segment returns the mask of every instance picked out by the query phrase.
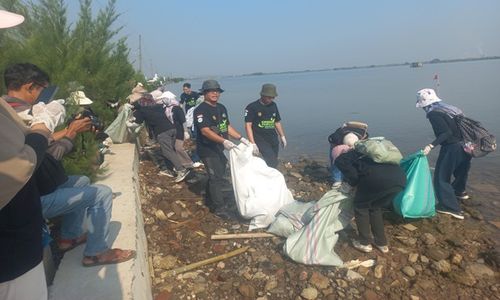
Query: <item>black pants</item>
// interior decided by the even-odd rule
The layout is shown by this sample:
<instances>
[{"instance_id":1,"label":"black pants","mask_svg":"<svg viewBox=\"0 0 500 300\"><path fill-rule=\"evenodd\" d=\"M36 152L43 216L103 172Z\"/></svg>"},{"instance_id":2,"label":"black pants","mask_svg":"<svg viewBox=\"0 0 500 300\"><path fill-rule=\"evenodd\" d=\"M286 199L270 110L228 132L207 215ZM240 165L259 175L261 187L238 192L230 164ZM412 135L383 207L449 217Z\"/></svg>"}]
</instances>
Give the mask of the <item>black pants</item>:
<instances>
[{"instance_id":1,"label":"black pants","mask_svg":"<svg viewBox=\"0 0 500 300\"><path fill-rule=\"evenodd\" d=\"M399 192L402 189L397 189L385 195L380 199L374 201L377 205L367 208L365 207L361 208L356 206L356 202L354 202L354 209L355 221L358 229L359 241L362 245L366 245L370 244L370 232L373 236L374 243L379 246L383 246L387 245L387 240L385 235L383 219L383 213L382 208L386 203L390 203Z\"/></svg>"},{"instance_id":2,"label":"black pants","mask_svg":"<svg viewBox=\"0 0 500 300\"><path fill-rule=\"evenodd\" d=\"M215 156L200 157L205 166L206 171L208 175L208 181L206 187L206 204L211 212L219 211L224 209L226 205L223 195L222 188L225 182L224 176L225 176L227 160L222 151L219 155Z\"/></svg>"},{"instance_id":3,"label":"black pants","mask_svg":"<svg viewBox=\"0 0 500 300\"><path fill-rule=\"evenodd\" d=\"M277 139L271 143L268 139L259 137L260 136L255 136L254 138L257 145L262 156L266 163L269 167L276 168L278 164L279 143Z\"/></svg>"}]
</instances>

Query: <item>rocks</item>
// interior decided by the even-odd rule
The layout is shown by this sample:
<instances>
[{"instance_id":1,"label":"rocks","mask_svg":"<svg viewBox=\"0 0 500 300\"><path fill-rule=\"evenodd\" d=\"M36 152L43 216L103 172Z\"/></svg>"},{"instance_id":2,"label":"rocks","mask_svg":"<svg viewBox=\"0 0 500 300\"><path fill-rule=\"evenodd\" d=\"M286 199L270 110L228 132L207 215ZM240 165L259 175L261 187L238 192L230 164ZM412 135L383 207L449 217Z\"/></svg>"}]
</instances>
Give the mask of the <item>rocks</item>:
<instances>
[{"instance_id":1,"label":"rocks","mask_svg":"<svg viewBox=\"0 0 500 300\"><path fill-rule=\"evenodd\" d=\"M153 257L153 265L155 268L162 269L166 270L171 269L176 266L177 262L177 258L175 256L169 255L168 255L164 257L157 255Z\"/></svg>"},{"instance_id":2,"label":"rocks","mask_svg":"<svg viewBox=\"0 0 500 300\"><path fill-rule=\"evenodd\" d=\"M348 287L348 283L345 280L341 279L336 279L336 283L338 287L342 288L346 288Z\"/></svg>"},{"instance_id":3,"label":"rocks","mask_svg":"<svg viewBox=\"0 0 500 300\"><path fill-rule=\"evenodd\" d=\"M446 260L443 259L436 262L434 262L433 261L432 268L441 273L447 273L451 272L451 267L450 263Z\"/></svg>"},{"instance_id":4,"label":"rocks","mask_svg":"<svg viewBox=\"0 0 500 300\"><path fill-rule=\"evenodd\" d=\"M168 219L164 212L162 211L164 210L159 209L157 210L156 210L154 214L155 214L156 218L159 220L164 221Z\"/></svg>"},{"instance_id":5,"label":"rocks","mask_svg":"<svg viewBox=\"0 0 500 300\"><path fill-rule=\"evenodd\" d=\"M410 277L414 277L416 274L416 272L413 268L409 266L404 266L406 267L403 267L401 271L406 275Z\"/></svg>"},{"instance_id":6,"label":"rocks","mask_svg":"<svg viewBox=\"0 0 500 300\"><path fill-rule=\"evenodd\" d=\"M473 275L468 272L464 271L459 271L457 272L453 272L448 274L448 277L452 280L460 284L467 286L472 286L476 284L476 280Z\"/></svg>"},{"instance_id":7,"label":"rocks","mask_svg":"<svg viewBox=\"0 0 500 300\"><path fill-rule=\"evenodd\" d=\"M374 291L370 290L366 290L363 295L364 295L364 299L367 300L379 300L380 298Z\"/></svg>"},{"instance_id":8,"label":"rocks","mask_svg":"<svg viewBox=\"0 0 500 300\"><path fill-rule=\"evenodd\" d=\"M302 290L301 295L304 299L313 300L311 299L316 299L318 295L318 291L314 288L313 287L309 287Z\"/></svg>"},{"instance_id":9,"label":"rocks","mask_svg":"<svg viewBox=\"0 0 500 300\"><path fill-rule=\"evenodd\" d=\"M412 263L413 263L417 262L419 255L418 253L410 253L408 257L408 261Z\"/></svg>"},{"instance_id":10,"label":"rocks","mask_svg":"<svg viewBox=\"0 0 500 300\"><path fill-rule=\"evenodd\" d=\"M244 297L254 299L256 296L255 288L251 285L247 284L240 284L238 288L238 292Z\"/></svg>"},{"instance_id":11,"label":"rocks","mask_svg":"<svg viewBox=\"0 0 500 300\"><path fill-rule=\"evenodd\" d=\"M329 279L325 276L318 272L313 272L309 281L312 285L319 289L326 289L329 285Z\"/></svg>"},{"instance_id":12,"label":"rocks","mask_svg":"<svg viewBox=\"0 0 500 300\"><path fill-rule=\"evenodd\" d=\"M346 274L346 279L350 281L363 280L364 280L364 277L358 273L354 271L350 270L348 270Z\"/></svg>"},{"instance_id":13,"label":"rocks","mask_svg":"<svg viewBox=\"0 0 500 300\"><path fill-rule=\"evenodd\" d=\"M491 277L495 276L495 274L490 268L483 264L479 263L472 263L466 266L466 271L470 273L472 275L477 278L486 277Z\"/></svg>"},{"instance_id":14,"label":"rocks","mask_svg":"<svg viewBox=\"0 0 500 300\"><path fill-rule=\"evenodd\" d=\"M276 278L271 278L266 282L265 286L265 290L268 291L275 289L277 286L278 288L278 280L277 282Z\"/></svg>"},{"instance_id":15,"label":"rocks","mask_svg":"<svg viewBox=\"0 0 500 300\"><path fill-rule=\"evenodd\" d=\"M417 230L418 228L415 226L411 224L404 224L402 227L406 229L406 230L413 231Z\"/></svg>"},{"instance_id":16,"label":"rocks","mask_svg":"<svg viewBox=\"0 0 500 300\"><path fill-rule=\"evenodd\" d=\"M424 255L420 255L420 261L425 264L429 263L429 259L425 256Z\"/></svg>"},{"instance_id":17,"label":"rocks","mask_svg":"<svg viewBox=\"0 0 500 300\"><path fill-rule=\"evenodd\" d=\"M289 175L298 179L302 179L303 177L302 175L296 172L289 172Z\"/></svg>"},{"instance_id":18,"label":"rocks","mask_svg":"<svg viewBox=\"0 0 500 300\"><path fill-rule=\"evenodd\" d=\"M451 256L451 263L455 265L460 265L462 261L463 258L461 254L456 253Z\"/></svg>"},{"instance_id":19,"label":"rocks","mask_svg":"<svg viewBox=\"0 0 500 300\"><path fill-rule=\"evenodd\" d=\"M425 233L422 235L422 239L424 243L425 244L429 246L436 244L437 239L430 233Z\"/></svg>"},{"instance_id":20,"label":"rocks","mask_svg":"<svg viewBox=\"0 0 500 300\"><path fill-rule=\"evenodd\" d=\"M431 248L427 250L425 254L432 259L436 261L446 259L451 255L446 250L438 248Z\"/></svg>"},{"instance_id":21,"label":"rocks","mask_svg":"<svg viewBox=\"0 0 500 300\"><path fill-rule=\"evenodd\" d=\"M377 265L374 269L374 274L375 278L380 279L383 277L383 272L384 266L382 265Z\"/></svg>"}]
</instances>

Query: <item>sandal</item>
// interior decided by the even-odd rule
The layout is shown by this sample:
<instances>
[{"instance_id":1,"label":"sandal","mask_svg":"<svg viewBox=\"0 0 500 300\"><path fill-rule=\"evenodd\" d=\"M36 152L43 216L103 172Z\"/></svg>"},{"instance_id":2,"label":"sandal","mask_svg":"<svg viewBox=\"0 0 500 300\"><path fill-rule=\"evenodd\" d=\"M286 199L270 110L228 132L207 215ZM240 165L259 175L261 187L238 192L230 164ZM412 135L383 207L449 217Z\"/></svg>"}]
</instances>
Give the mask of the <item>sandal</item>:
<instances>
[{"instance_id":1,"label":"sandal","mask_svg":"<svg viewBox=\"0 0 500 300\"><path fill-rule=\"evenodd\" d=\"M69 251L73 249L82 244L86 243L87 239L87 235L86 234L74 239L59 239L57 242L58 248L61 253L64 253ZM62 246L62 245L66 245L67 246Z\"/></svg>"},{"instance_id":2,"label":"sandal","mask_svg":"<svg viewBox=\"0 0 500 300\"><path fill-rule=\"evenodd\" d=\"M84 256L81 264L85 267L90 267L102 265L112 264L116 264L121 263L127 261L136 257L136 251L132 250L110 249L105 252L99 255L95 256Z\"/></svg>"}]
</instances>

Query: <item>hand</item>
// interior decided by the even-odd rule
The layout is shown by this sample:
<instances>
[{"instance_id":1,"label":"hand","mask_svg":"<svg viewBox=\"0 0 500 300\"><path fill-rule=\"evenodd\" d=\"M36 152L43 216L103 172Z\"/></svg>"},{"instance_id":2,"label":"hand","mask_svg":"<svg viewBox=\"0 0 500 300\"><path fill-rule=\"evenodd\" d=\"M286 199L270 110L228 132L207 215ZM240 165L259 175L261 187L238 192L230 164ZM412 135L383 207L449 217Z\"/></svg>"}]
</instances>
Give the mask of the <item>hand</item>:
<instances>
[{"instance_id":1,"label":"hand","mask_svg":"<svg viewBox=\"0 0 500 300\"><path fill-rule=\"evenodd\" d=\"M281 145L283 149L286 148L287 144L287 140L286 140L285 136L281 136Z\"/></svg>"},{"instance_id":2,"label":"hand","mask_svg":"<svg viewBox=\"0 0 500 300\"><path fill-rule=\"evenodd\" d=\"M65 109L58 101L54 101L47 104L43 103L39 103L35 104L32 108L32 112L33 118L31 124L33 125L42 123L46 126L49 131L53 133L56 127L61 124L64 120L65 114Z\"/></svg>"},{"instance_id":3,"label":"hand","mask_svg":"<svg viewBox=\"0 0 500 300\"><path fill-rule=\"evenodd\" d=\"M246 146L250 146L251 144L248 139L247 139L243 137L241 137L240 140L240 142L246 145Z\"/></svg>"},{"instance_id":4,"label":"hand","mask_svg":"<svg viewBox=\"0 0 500 300\"><path fill-rule=\"evenodd\" d=\"M188 131L184 131L184 140L189 140L190 139L190 135Z\"/></svg>"},{"instance_id":5,"label":"hand","mask_svg":"<svg viewBox=\"0 0 500 300\"><path fill-rule=\"evenodd\" d=\"M92 122L90 118L86 117L87 118L76 119L71 122L68 127L68 130L75 131L73 132L78 133L85 132L91 130L92 126Z\"/></svg>"},{"instance_id":6,"label":"hand","mask_svg":"<svg viewBox=\"0 0 500 300\"><path fill-rule=\"evenodd\" d=\"M223 145L226 150L230 150L237 147L234 143L229 140L225 139L223 143Z\"/></svg>"},{"instance_id":7,"label":"hand","mask_svg":"<svg viewBox=\"0 0 500 300\"><path fill-rule=\"evenodd\" d=\"M260 154L260 152L258 146L255 144L251 144L252 148L252 154L255 156L259 156Z\"/></svg>"},{"instance_id":8,"label":"hand","mask_svg":"<svg viewBox=\"0 0 500 300\"><path fill-rule=\"evenodd\" d=\"M423 154L427 156L433 148L433 145L431 144L427 145L423 148L422 152L423 150Z\"/></svg>"}]
</instances>

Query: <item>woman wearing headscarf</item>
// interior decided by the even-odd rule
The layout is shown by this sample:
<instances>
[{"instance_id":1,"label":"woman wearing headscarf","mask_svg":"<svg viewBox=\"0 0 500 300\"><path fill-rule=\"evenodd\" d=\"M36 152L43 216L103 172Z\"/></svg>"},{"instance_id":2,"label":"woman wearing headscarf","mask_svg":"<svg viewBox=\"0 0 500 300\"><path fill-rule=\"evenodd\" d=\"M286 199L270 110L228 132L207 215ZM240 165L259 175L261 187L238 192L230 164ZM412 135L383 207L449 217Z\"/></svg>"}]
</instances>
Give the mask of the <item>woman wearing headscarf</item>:
<instances>
[{"instance_id":1,"label":"woman wearing headscarf","mask_svg":"<svg viewBox=\"0 0 500 300\"><path fill-rule=\"evenodd\" d=\"M465 190L471 163L471 155L465 152L462 145L462 139L461 134L453 117L456 115L461 115L464 113L459 108L443 102L436 94L433 89L428 88L417 91L417 98L416 107L424 110L427 118L431 124L436 138L429 144L424 147L423 151L426 156L435 146L440 145L440 149L434 172L434 185L435 193L437 198L436 211L443 214L448 214L457 219L464 219L464 217L458 199L464 200L470 198ZM450 182L453 175L454 181Z\"/></svg>"}]
</instances>

